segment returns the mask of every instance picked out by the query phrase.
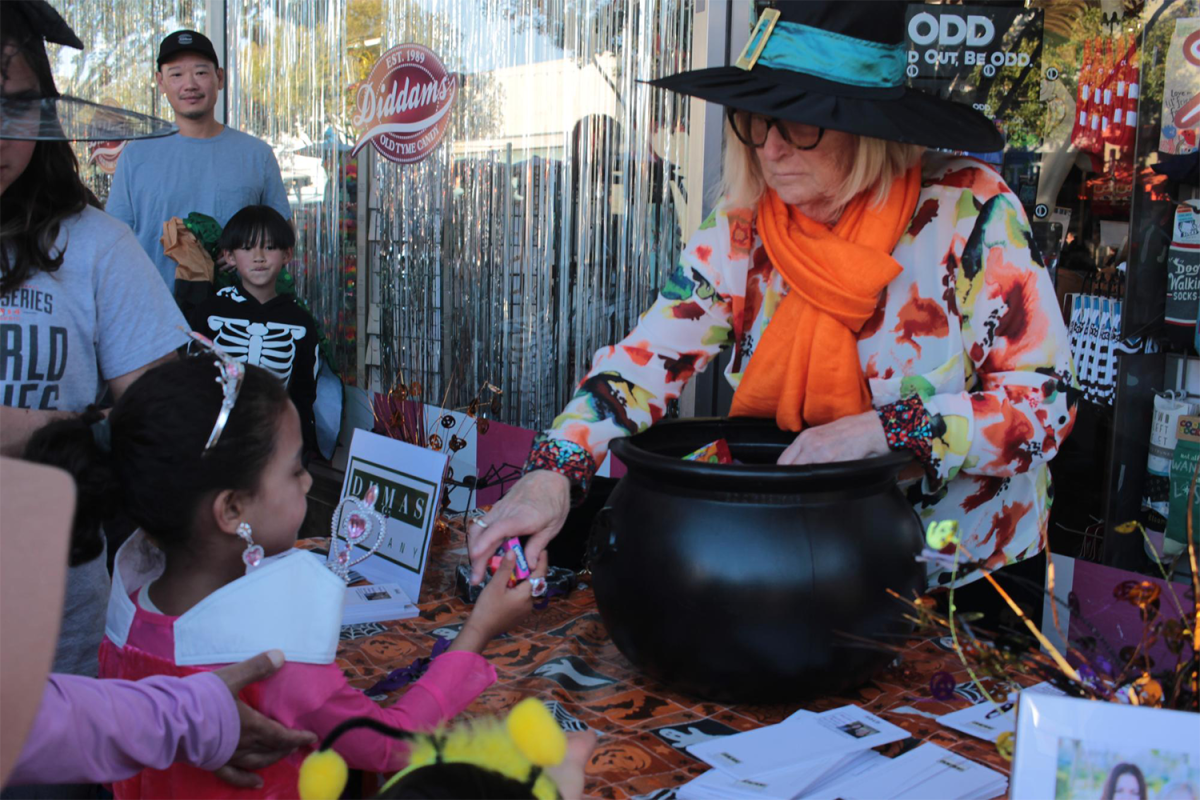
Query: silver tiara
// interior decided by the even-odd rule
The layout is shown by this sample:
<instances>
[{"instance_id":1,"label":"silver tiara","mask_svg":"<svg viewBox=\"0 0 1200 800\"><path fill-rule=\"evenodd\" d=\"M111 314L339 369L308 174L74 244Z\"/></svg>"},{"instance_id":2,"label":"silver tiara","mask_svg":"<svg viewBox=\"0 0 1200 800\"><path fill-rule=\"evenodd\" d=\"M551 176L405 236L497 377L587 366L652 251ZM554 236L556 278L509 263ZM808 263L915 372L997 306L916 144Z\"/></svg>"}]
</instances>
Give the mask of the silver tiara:
<instances>
[{"instance_id":1,"label":"silver tiara","mask_svg":"<svg viewBox=\"0 0 1200 800\"><path fill-rule=\"evenodd\" d=\"M212 341L203 335L195 332L189 332L190 337L202 348L217 358L213 363L218 371L216 381L221 387L223 396L221 408L209 438L202 452L206 453L216 445L226 425L238 397L245 373L244 365L237 361L215 345Z\"/></svg>"},{"instance_id":2,"label":"silver tiara","mask_svg":"<svg viewBox=\"0 0 1200 800\"><path fill-rule=\"evenodd\" d=\"M385 539L387 520L376 507L381 494L376 484L371 484L361 500L349 494L341 500L332 517L330 546L326 566L336 575L348 582L351 568L366 560L378 550ZM357 559L351 559L351 553L355 546L362 548L365 552Z\"/></svg>"}]
</instances>

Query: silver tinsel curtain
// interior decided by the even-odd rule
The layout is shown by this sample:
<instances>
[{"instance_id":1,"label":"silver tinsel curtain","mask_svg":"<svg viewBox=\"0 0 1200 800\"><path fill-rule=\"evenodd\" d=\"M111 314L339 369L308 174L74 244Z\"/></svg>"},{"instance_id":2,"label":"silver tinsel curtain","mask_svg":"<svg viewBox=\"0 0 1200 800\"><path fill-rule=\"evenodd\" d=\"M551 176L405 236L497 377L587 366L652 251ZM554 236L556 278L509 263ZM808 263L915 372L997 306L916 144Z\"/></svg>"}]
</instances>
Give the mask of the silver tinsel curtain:
<instances>
[{"instance_id":1,"label":"silver tinsel curtain","mask_svg":"<svg viewBox=\"0 0 1200 800\"><path fill-rule=\"evenodd\" d=\"M421 384L426 401L462 407L489 381L503 390L500 420L528 427L543 428L567 401L598 348L613 343L632 327L678 255L687 194L684 177L688 101L640 82L688 68L694 0L226 0L228 123L272 144L288 188L299 238L294 271L298 290L329 337L328 357L346 380L383 393L399 382ZM180 26L205 30L204 0L105 0L58 4L95 53L61 63L62 89L169 117L170 111L153 90L153 62L159 38ZM365 150L349 159L356 88L383 51L407 41L426 45L459 77L459 95L450 129L437 151L422 163L400 166ZM99 176L91 182L106 194L107 185Z\"/></svg>"},{"instance_id":2,"label":"silver tinsel curtain","mask_svg":"<svg viewBox=\"0 0 1200 800\"><path fill-rule=\"evenodd\" d=\"M206 22L206 4L205 0L53 0L53 4L86 46L83 51L48 44L48 53L59 92L170 119L170 107L158 92L154 77L159 42L170 32L183 28L204 31ZM84 179L102 201L106 200L121 143L79 143L75 147Z\"/></svg>"},{"instance_id":3,"label":"silver tinsel curtain","mask_svg":"<svg viewBox=\"0 0 1200 800\"><path fill-rule=\"evenodd\" d=\"M274 149L288 193L297 232L296 258L290 268L295 275L297 292L321 326L327 339L325 354L334 368L353 382L356 375L357 256L356 245L355 165L346 157L350 137L347 97L352 96L346 33L349 5L341 0L317 0L262 2L258 0L226 0L226 43L228 55L228 124L267 141Z\"/></svg>"},{"instance_id":4,"label":"silver tinsel curtain","mask_svg":"<svg viewBox=\"0 0 1200 800\"><path fill-rule=\"evenodd\" d=\"M646 307L679 251L687 102L638 83L688 66L693 0L228 0L229 40L235 75L230 87L230 123L272 142L294 190L296 220L305 249L299 287L323 323L334 323L342 370L375 392L419 382L426 401L461 407L488 381L504 390L500 420L529 427L544 427L568 399L596 349L621 337ZM420 164L400 166L364 150L352 167L367 186L365 209L354 208L343 180L321 190L305 181L303 154L355 140L351 125L356 85L385 50L410 41L430 47L461 81L453 126L437 151ZM352 291L365 291L365 325L355 325ZM364 224L366 251L358 254L347 227ZM345 152L334 157L345 173Z\"/></svg>"}]
</instances>

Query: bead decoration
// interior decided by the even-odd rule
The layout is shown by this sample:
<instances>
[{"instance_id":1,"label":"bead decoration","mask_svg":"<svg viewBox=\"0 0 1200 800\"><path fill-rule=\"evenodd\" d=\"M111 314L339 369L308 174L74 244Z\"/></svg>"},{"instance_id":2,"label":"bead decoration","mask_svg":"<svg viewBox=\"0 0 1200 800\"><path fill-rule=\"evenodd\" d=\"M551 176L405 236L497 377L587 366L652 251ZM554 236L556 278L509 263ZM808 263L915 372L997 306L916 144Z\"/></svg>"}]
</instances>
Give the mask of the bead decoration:
<instances>
[{"instance_id":1,"label":"bead decoration","mask_svg":"<svg viewBox=\"0 0 1200 800\"><path fill-rule=\"evenodd\" d=\"M578 444L565 440L549 438L540 433L535 439L528 459L522 471L524 473L542 469L559 473L571 481L573 501L582 500L597 469L595 462L590 453Z\"/></svg>"},{"instance_id":2,"label":"bead decoration","mask_svg":"<svg viewBox=\"0 0 1200 800\"><path fill-rule=\"evenodd\" d=\"M878 408L877 412L884 429L889 448L893 450L909 450L928 469L933 457L932 447L933 433L932 421L920 397L916 394Z\"/></svg>"}]
</instances>

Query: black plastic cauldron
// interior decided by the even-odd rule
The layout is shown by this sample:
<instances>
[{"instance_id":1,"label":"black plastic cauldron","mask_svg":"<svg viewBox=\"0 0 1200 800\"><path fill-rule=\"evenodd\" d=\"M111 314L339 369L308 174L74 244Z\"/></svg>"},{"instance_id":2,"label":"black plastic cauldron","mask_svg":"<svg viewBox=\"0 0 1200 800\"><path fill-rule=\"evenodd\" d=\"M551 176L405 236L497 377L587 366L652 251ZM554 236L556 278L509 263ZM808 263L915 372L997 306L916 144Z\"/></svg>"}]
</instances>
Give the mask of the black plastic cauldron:
<instances>
[{"instance_id":1,"label":"black plastic cauldron","mask_svg":"<svg viewBox=\"0 0 1200 800\"><path fill-rule=\"evenodd\" d=\"M597 517L589 547L597 606L616 646L639 668L684 693L726 702L786 702L838 691L866 682L891 657L886 651L855 639L894 643L912 628L903 619L903 605L885 592L890 588L905 598L924 588L924 570L914 558L921 548L922 532L918 519L896 485L897 473L912 460L900 452L855 462L779 467L774 462L796 435L778 430L771 420L693 419L663 422L632 438L614 441L611 448L628 470ZM737 465L720 465L683 461L681 457L718 438L726 438Z\"/></svg>"}]
</instances>

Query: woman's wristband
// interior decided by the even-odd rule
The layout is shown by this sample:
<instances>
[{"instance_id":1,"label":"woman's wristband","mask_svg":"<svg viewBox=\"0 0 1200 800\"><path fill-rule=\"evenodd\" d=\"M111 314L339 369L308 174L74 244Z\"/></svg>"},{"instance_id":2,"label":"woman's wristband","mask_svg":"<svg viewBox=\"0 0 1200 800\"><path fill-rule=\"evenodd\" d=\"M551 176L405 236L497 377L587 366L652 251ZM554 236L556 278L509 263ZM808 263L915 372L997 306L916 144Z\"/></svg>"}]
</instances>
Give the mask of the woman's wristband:
<instances>
[{"instance_id":1,"label":"woman's wristband","mask_svg":"<svg viewBox=\"0 0 1200 800\"><path fill-rule=\"evenodd\" d=\"M920 397L915 394L875 409L883 426L889 448L893 450L906 450L912 453L928 472L932 463L932 455L933 427L931 419Z\"/></svg>"},{"instance_id":2,"label":"woman's wristband","mask_svg":"<svg viewBox=\"0 0 1200 800\"><path fill-rule=\"evenodd\" d=\"M537 470L548 470L562 475L570 481L572 506L583 501L597 468L595 461L587 450L581 446L568 440L551 438L541 433L535 438L530 454L522 471L523 474Z\"/></svg>"}]
</instances>

